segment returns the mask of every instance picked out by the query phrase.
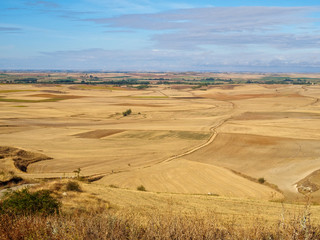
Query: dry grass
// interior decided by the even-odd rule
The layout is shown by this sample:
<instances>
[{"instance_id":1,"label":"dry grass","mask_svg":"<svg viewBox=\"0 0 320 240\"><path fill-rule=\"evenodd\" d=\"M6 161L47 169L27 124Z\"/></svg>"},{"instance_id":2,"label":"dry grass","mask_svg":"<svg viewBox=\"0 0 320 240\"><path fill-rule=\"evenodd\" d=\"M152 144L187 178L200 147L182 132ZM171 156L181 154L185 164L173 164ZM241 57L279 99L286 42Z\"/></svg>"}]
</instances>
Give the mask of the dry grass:
<instances>
[{"instance_id":1,"label":"dry grass","mask_svg":"<svg viewBox=\"0 0 320 240\"><path fill-rule=\"evenodd\" d=\"M251 226L257 218L269 225L274 225L284 218L291 219L305 211L304 205L286 204L279 201L271 201L218 196L214 194L183 194L161 193L155 193L143 185L147 191L137 191L138 184L135 186L135 190L122 189L117 185L106 186L105 184L89 183L73 180L82 190L81 192L69 191L67 187L70 180L65 179L46 182L34 186L32 191L39 190L44 190L48 189L54 193L52 194L62 202L62 212L68 213L79 212L96 212L97 209L103 210L114 211L120 214L134 213L142 218L148 218L156 213L162 216L172 215L177 216L201 216L214 215L223 222L233 222L239 226L245 227ZM309 205L308 211L311 213L314 224L320 223L320 207L316 205Z\"/></svg>"},{"instance_id":2,"label":"dry grass","mask_svg":"<svg viewBox=\"0 0 320 240\"><path fill-rule=\"evenodd\" d=\"M19 217L4 215L0 215L0 238L4 240L15 239L123 239L223 239L227 240L244 239L303 239L308 240L320 238L320 226L314 225L309 221L309 217L305 215L299 215L294 218L285 220L271 226L266 226L261 219L255 219L255 224L249 227L240 227L232 221L230 222L221 221L215 214L208 214L204 216L195 215L189 216L168 214L166 215L155 214L143 217L135 212L131 212L119 213L110 211L105 213L99 211L90 213L76 213L65 215L58 215L49 217L37 216L27 216Z\"/></svg>"}]
</instances>

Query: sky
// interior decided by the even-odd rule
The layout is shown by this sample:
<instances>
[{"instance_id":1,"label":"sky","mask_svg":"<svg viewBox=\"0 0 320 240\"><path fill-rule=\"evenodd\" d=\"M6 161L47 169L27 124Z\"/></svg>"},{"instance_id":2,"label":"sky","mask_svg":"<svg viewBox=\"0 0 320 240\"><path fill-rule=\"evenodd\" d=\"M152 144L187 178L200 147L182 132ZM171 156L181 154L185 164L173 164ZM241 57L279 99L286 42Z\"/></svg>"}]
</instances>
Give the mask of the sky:
<instances>
[{"instance_id":1,"label":"sky","mask_svg":"<svg viewBox=\"0 0 320 240\"><path fill-rule=\"evenodd\" d=\"M161 1L141 0L42 0L0 0L0 70L40 70L113 71L177 71L244 72L320 72L320 0L259 0L210 0L198 1L166 0Z\"/></svg>"}]
</instances>

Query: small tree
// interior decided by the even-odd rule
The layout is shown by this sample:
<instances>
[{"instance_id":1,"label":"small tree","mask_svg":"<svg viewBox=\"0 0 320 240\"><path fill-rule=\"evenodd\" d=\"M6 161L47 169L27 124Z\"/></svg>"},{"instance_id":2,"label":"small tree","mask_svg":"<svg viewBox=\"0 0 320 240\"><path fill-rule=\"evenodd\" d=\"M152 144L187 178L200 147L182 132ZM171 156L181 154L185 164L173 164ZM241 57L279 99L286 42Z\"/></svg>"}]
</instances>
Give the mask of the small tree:
<instances>
[{"instance_id":1,"label":"small tree","mask_svg":"<svg viewBox=\"0 0 320 240\"><path fill-rule=\"evenodd\" d=\"M258 181L260 184L264 184L266 181L263 177L261 178L259 178Z\"/></svg>"},{"instance_id":2,"label":"small tree","mask_svg":"<svg viewBox=\"0 0 320 240\"><path fill-rule=\"evenodd\" d=\"M133 110L129 109L122 113L124 115L122 116L127 116L131 114L133 112L131 111Z\"/></svg>"},{"instance_id":3,"label":"small tree","mask_svg":"<svg viewBox=\"0 0 320 240\"><path fill-rule=\"evenodd\" d=\"M78 180L80 177L81 168L79 168L73 171L77 176Z\"/></svg>"}]
</instances>

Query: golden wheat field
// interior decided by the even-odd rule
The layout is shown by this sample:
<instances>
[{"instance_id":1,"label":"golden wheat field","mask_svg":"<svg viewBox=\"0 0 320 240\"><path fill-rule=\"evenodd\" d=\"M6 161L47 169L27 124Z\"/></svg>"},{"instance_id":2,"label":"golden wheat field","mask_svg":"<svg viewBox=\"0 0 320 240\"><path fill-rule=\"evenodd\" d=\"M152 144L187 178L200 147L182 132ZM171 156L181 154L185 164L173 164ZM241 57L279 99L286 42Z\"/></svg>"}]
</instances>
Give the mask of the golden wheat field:
<instances>
[{"instance_id":1,"label":"golden wheat field","mask_svg":"<svg viewBox=\"0 0 320 240\"><path fill-rule=\"evenodd\" d=\"M11 172L25 179L63 179L79 175L97 180L85 186L88 192L120 206L133 206L137 208L152 208L155 204L159 210L165 201L171 201L183 210L195 208L235 214L239 209L258 210L265 214L264 209L268 209L270 218L280 214L282 208L279 202L284 199L292 202L306 194L310 194L314 202L319 202L320 173L316 170L320 169L320 104L319 99L320 89L319 85L265 85L261 84L208 86L200 89L170 85L155 85L147 89L141 90L124 87L112 87L84 85L9 85L1 84L0 89L0 167L3 172ZM142 185L149 193L137 193L136 188ZM125 116L124 112L130 109L132 114ZM318 212L320 208L315 205L313 211ZM266 182L262 183L257 180L263 178Z\"/></svg>"}]
</instances>

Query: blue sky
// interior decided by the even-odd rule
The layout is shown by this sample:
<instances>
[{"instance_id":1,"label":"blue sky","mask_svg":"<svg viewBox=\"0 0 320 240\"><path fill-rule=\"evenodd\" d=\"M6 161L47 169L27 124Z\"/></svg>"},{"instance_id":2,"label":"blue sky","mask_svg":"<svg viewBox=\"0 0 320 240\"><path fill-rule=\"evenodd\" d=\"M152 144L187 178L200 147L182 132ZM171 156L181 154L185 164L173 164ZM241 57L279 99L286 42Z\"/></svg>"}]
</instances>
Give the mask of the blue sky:
<instances>
[{"instance_id":1,"label":"blue sky","mask_svg":"<svg viewBox=\"0 0 320 240\"><path fill-rule=\"evenodd\" d=\"M136 0L132 1L124 0L111 1L107 0L38 0L0 0L0 69L38 69L125 71L237 71L270 72L320 72L320 2L313 0L297 1L293 0L275 1L226 1L185 1L179 0L165 1Z\"/></svg>"}]
</instances>

